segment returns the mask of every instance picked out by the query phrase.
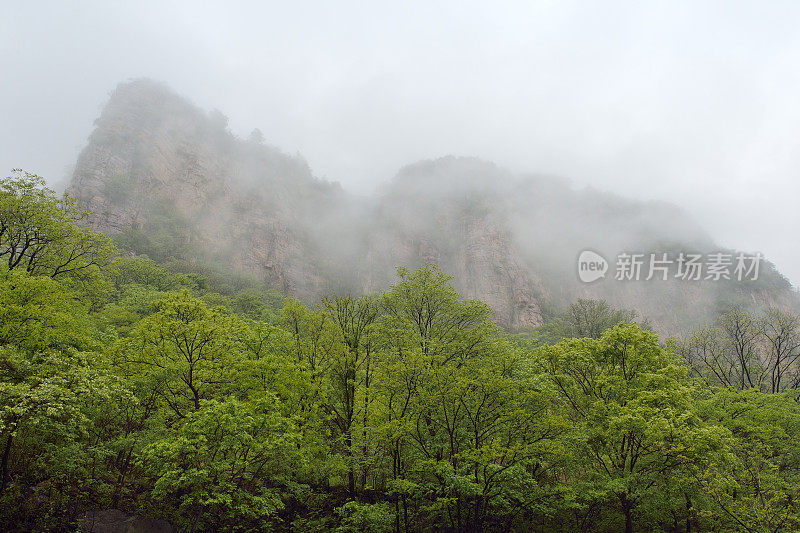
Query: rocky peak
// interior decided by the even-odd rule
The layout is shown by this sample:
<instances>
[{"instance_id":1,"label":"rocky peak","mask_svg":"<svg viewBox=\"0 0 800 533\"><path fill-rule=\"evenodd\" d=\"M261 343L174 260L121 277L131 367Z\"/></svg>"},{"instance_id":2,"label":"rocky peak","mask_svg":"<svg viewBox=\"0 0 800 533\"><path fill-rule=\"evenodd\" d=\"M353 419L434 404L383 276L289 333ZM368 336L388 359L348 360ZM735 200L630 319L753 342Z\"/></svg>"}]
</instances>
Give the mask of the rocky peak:
<instances>
[{"instance_id":1,"label":"rocky peak","mask_svg":"<svg viewBox=\"0 0 800 533\"><path fill-rule=\"evenodd\" d=\"M768 264L761 285L711 284L580 284L575 273L575 259L584 247L607 250L712 249L714 243L689 217L673 206L632 201L590 189L575 190L562 179L544 176L516 176L492 163L469 157L446 157L414 163L401 169L376 198L364 199L347 194L339 185L315 178L305 161L264 144L259 131L242 140L229 132L226 118L219 112L206 113L157 82L138 80L120 84L112 95L77 163L69 192L94 214L90 222L97 229L114 235L121 244L161 259L171 258L220 265L260 277L287 294L312 301L329 292L358 293L383 289L396 280L396 269L432 262L454 277L454 285L467 297L482 299L494 308L498 322L512 328L540 325L544 308L563 306L580 297L606 298L616 306L637 309L667 333L709 317L685 311L686 306L712 311L726 303L784 300L792 296L789 284Z\"/></svg>"}]
</instances>

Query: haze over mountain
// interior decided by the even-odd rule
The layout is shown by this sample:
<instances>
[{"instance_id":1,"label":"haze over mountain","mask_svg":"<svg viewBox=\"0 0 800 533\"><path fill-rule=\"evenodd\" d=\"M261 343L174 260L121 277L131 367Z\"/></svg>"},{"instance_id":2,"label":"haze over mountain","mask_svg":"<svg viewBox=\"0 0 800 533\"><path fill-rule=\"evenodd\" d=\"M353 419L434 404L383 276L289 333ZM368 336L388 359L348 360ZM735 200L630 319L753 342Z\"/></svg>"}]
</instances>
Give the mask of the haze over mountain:
<instances>
[{"instance_id":1,"label":"haze over mountain","mask_svg":"<svg viewBox=\"0 0 800 533\"><path fill-rule=\"evenodd\" d=\"M115 236L122 246L164 262L183 261L233 269L257 276L283 292L310 301L330 292L365 292L383 289L395 279L396 268L432 262L455 277L455 285L464 295L486 301L495 309L497 322L512 328L535 326L578 297L604 298L617 306L634 309L664 332L675 333L709 320L730 304L795 306L796 298L787 280L766 263L762 265L759 281L681 281L615 281L612 274L592 284L582 284L576 276L576 258L584 248L599 251L612 262L618 252L718 252L715 242L682 209L663 203L633 201L592 189L575 190L564 179L538 175L516 175L486 160L450 156L408 164L373 197L354 196L336 184L317 178L301 155L289 156L265 143L260 130L241 140L229 132L226 117L218 111L207 113L159 83L144 79L120 84L112 95L76 165L69 192L94 213L92 226Z\"/></svg>"},{"instance_id":2,"label":"haze over mountain","mask_svg":"<svg viewBox=\"0 0 800 533\"><path fill-rule=\"evenodd\" d=\"M16 3L0 17L0 67L14 79L0 88L0 113L11 126L1 135L0 168L21 167L45 176L51 183L69 179L71 168L107 93L120 80L144 76L162 80L206 109L220 107L230 118L231 130L242 137L258 126L270 141L290 153L300 150L318 175L342 182L345 189L366 195L409 162L449 154L484 157L517 172L533 171L565 176L580 186L588 185L634 198L678 202L725 246L766 253L796 285L800 280L800 250L785 239L785 232L800 225L797 142L800 119L798 62L800 58L800 5L795 2L671 2L667 4L624 2L510 2L495 4L454 2L383 4L344 1L331 4L240 2L158 2L146 0L134 3L77 2Z\"/></svg>"}]
</instances>

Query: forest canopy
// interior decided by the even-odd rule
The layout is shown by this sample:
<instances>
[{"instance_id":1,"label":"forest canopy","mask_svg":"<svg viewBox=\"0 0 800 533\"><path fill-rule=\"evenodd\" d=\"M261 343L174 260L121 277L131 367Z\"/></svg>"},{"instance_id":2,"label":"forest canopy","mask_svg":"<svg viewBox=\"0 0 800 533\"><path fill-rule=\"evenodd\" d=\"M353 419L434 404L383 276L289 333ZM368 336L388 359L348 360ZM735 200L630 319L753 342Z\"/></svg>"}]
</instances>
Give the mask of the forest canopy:
<instances>
[{"instance_id":1,"label":"forest canopy","mask_svg":"<svg viewBox=\"0 0 800 533\"><path fill-rule=\"evenodd\" d=\"M795 531L799 529L800 467L800 318L775 308L756 315L742 309L731 309L715 323L684 339L661 339L634 314L599 301L579 301L533 335L508 334L496 325L486 303L462 298L444 273L431 263L415 270L399 269L397 283L374 295L331 295L311 305L200 268L173 270L144 256L121 256L110 239L82 225L84 215L71 200L47 189L40 177L19 171L0 185L0 487L0 518L8 531L75 530L91 513L109 509L166 520L179 531Z\"/></svg>"}]
</instances>

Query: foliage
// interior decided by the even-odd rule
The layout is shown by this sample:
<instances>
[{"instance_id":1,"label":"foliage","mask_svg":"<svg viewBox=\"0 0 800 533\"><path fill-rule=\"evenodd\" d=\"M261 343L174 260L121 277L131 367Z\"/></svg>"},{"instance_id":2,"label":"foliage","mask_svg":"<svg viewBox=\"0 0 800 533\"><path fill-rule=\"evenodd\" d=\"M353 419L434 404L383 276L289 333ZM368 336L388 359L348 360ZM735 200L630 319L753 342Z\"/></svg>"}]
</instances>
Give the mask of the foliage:
<instances>
[{"instance_id":1,"label":"foliage","mask_svg":"<svg viewBox=\"0 0 800 533\"><path fill-rule=\"evenodd\" d=\"M202 409L191 413L175 435L171 433L149 445L142 453L142 467L154 476L152 495L167 516L186 529L194 531L237 530L258 530L284 507L280 485L290 480L293 469L302 458L297 446L300 436L292 420L283 416L275 398L267 395L254 402L204 400Z\"/></svg>"},{"instance_id":2,"label":"foliage","mask_svg":"<svg viewBox=\"0 0 800 533\"><path fill-rule=\"evenodd\" d=\"M612 308L606 301L598 300L578 299L564 312L559 315L553 320L539 327L535 332L535 336L541 343L554 344L564 338L590 338L597 339L607 330L619 324L637 322L637 312ZM648 321L644 320L639 324L645 329L649 329Z\"/></svg>"},{"instance_id":3,"label":"foliage","mask_svg":"<svg viewBox=\"0 0 800 533\"><path fill-rule=\"evenodd\" d=\"M21 173L4 181L0 195L0 516L7 531L74 531L85 512L109 509L165 518L184 531L795 531L800 529L800 396L800 318L773 308L755 316L734 308L690 339L663 343L631 314L594 301L579 301L534 340L510 336L497 327L487 304L462 298L435 264L398 272L398 283L378 295L327 297L313 307L268 291L260 281L183 264L159 264L179 236L153 232L153 257L118 257L106 238L79 226L83 216L70 201L45 190L39 177Z\"/></svg>"},{"instance_id":4,"label":"foliage","mask_svg":"<svg viewBox=\"0 0 800 533\"><path fill-rule=\"evenodd\" d=\"M622 520L615 528L634 531L634 520L645 521L649 530L667 522L671 516L681 512L685 502L691 499L691 491L676 495L670 489L694 473L717 451L719 428L702 424L694 406L692 391L686 379L686 371L677 357L661 347L656 336L633 325L617 325L597 340L583 339L565 341L544 351L552 377L575 429L570 436L580 473L575 482L602 504L620 511ZM639 510L642 505L649 507L645 517ZM604 517L590 517L593 521Z\"/></svg>"},{"instance_id":5,"label":"foliage","mask_svg":"<svg viewBox=\"0 0 800 533\"><path fill-rule=\"evenodd\" d=\"M245 327L241 320L219 308L210 309L200 300L192 297L186 292L169 295L155 303L155 312L139 321L129 338L122 340L117 348L121 365L127 373L146 377L150 382L154 392L178 418L185 418L190 409L199 410L202 399L211 399L216 392L223 390L237 379L234 363L241 350L237 337L239 330Z\"/></svg>"},{"instance_id":6,"label":"foliage","mask_svg":"<svg viewBox=\"0 0 800 533\"><path fill-rule=\"evenodd\" d=\"M22 270L34 276L46 276L86 288L89 293L98 288L93 286L101 280L100 271L109 265L116 252L108 237L80 225L88 214L78 208L74 200L66 196L60 198L51 190L45 187L44 178L16 169L13 176L5 179L0 186L0 258L4 260L7 271Z\"/></svg>"}]
</instances>

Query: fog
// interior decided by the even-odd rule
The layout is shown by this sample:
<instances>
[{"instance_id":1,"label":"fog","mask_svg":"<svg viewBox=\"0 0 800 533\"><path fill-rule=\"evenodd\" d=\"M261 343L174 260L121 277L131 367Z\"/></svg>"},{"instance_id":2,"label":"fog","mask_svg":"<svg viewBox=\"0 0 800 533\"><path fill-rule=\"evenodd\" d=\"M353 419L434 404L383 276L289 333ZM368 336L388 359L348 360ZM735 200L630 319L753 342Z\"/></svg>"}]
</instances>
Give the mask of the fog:
<instances>
[{"instance_id":1,"label":"fog","mask_svg":"<svg viewBox=\"0 0 800 533\"><path fill-rule=\"evenodd\" d=\"M386 182L405 164L449 154L483 157L517 173L553 174L569 178L576 187L588 185L634 198L675 202L687 210L723 246L762 252L796 284L800 283L800 250L792 233L798 228L800 95L800 3L674 2L657 5L630 2L400 3L321 3L77 2L4 3L0 27L0 65L6 81L0 85L0 112L6 125L0 135L0 170L20 167L47 177L53 184L66 179L110 91L122 80L144 76L162 81L203 108L218 108L229 117L232 131L242 136L259 127L267 142L289 153L301 153L317 176L340 182L346 190L367 195Z\"/></svg>"}]
</instances>

